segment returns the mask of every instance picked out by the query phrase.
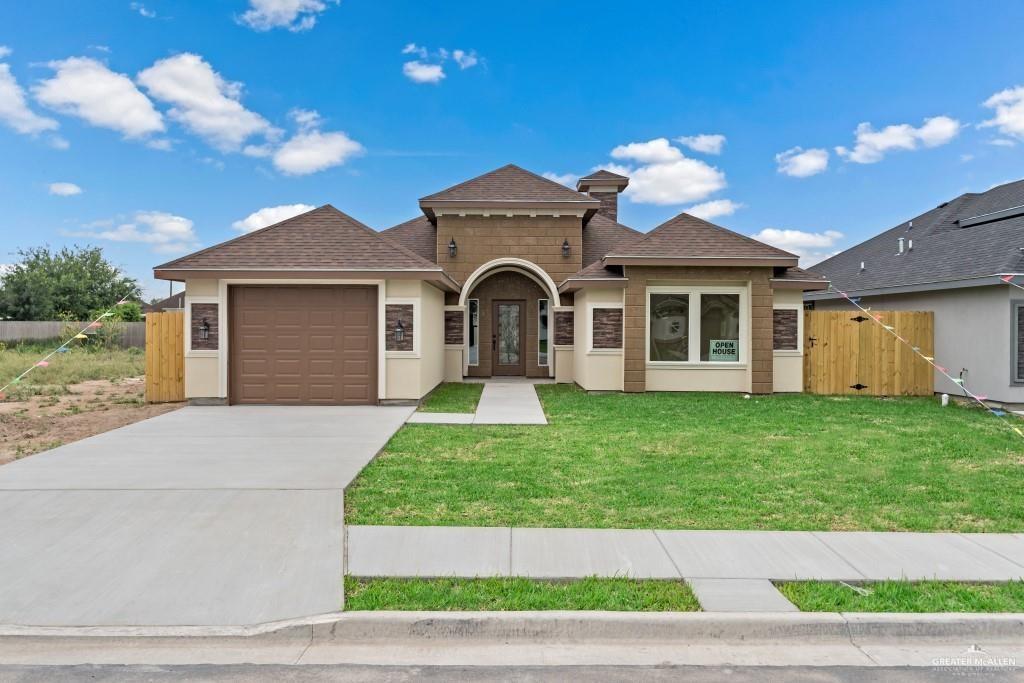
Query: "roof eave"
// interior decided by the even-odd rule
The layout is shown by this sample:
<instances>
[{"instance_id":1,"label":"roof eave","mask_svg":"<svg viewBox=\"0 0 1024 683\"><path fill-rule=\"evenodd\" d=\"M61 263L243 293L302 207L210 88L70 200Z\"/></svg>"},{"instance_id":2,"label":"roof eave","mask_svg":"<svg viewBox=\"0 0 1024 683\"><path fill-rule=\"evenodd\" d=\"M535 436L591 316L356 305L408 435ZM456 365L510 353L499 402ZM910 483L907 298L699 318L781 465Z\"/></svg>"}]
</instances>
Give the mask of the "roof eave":
<instances>
[{"instance_id":1,"label":"roof eave","mask_svg":"<svg viewBox=\"0 0 1024 683\"><path fill-rule=\"evenodd\" d=\"M858 289L848 288L845 293L859 297L921 292L937 291L975 287L1005 285L1001 278L1010 275L1024 275L1024 273L1000 273L991 275L910 284ZM811 300L819 300L838 299L843 297L836 289L828 292L812 293L807 296Z\"/></svg>"},{"instance_id":2,"label":"roof eave","mask_svg":"<svg viewBox=\"0 0 1024 683\"><path fill-rule=\"evenodd\" d=\"M656 257L646 256L609 254L604 257L603 262L607 265L656 266L709 266L707 265L738 267L762 266L771 267L797 267L799 258L794 256L752 257L718 256L660 256Z\"/></svg>"},{"instance_id":3,"label":"roof eave","mask_svg":"<svg viewBox=\"0 0 1024 683\"><path fill-rule=\"evenodd\" d=\"M826 280L803 280L784 278L770 278L770 285L772 289L796 289L804 291L812 291L829 289L830 281Z\"/></svg>"},{"instance_id":4,"label":"roof eave","mask_svg":"<svg viewBox=\"0 0 1024 683\"><path fill-rule=\"evenodd\" d=\"M246 280L250 279L283 280L293 279L302 280L331 279L372 280L387 279L414 279L435 282L447 291L457 292L461 291L461 285L440 268L436 269L340 268L321 269L311 268L279 268L257 267L232 268L222 267L192 268L158 268L154 268L154 277L161 280L184 281L191 279L235 279Z\"/></svg>"},{"instance_id":5,"label":"roof eave","mask_svg":"<svg viewBox=\"0 0 1024 683\"><path fill-rule=\"evenodd\" d=\"M608 288L623 289L627 287L628 283L628 278L579 278L570 277L557 286L559 293L571 292L586 288Z\"/></svg>"}]
</instances>

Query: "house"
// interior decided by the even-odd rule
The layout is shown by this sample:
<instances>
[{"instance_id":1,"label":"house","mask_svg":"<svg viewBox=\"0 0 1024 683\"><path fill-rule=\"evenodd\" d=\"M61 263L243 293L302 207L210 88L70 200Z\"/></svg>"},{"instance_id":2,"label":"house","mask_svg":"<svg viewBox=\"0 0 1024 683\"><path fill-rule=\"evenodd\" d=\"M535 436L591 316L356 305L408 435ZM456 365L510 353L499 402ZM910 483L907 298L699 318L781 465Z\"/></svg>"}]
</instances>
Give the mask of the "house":
<instances>
[{"instance_id":1,"label":"house","mask_svg":"<svg viewBox=\"0 0 1024 683\"><path fill-rule=\"evenodd\" d=\"M997 402L1020 406L1024 399L1024 292L1006 283L1003 278L1024 272L1024 180L994 187L982 193L965 193L815 266L815 270L830 279L834 288L861 299L861 305L878 310L933 310L935 359L973 392ZM851 308L836 292L817 291L804 296L818 310L842 310ZM935 379L935 391L959 395L964 390L937 372Z\"/></svg>"},{"instance_id":2,"label":"house","mask_svg":"<svg viewBox=\"0 0 1024 683\"><path fill-rule=\"evenodd\" d=\"M184 300L185 292L182 291L160 300L150 303L143 303L142 308L143 314L154 312L171 312L184 310L185 305Z\"/></svg>"},{"instance_id":3,"label":"house","mask_svg":"<svg viewBox=\"0 0 1024 683\"><path fill-rule=\"evenodd\" d=\"M506 375L555 379L596 391L720 391L766 393L802 389L801 309L803 292L827 286L822 278L797 268L797 256L683 213L645 234L617 222L618 195L628 186L629 179L603 170L578 180L576 191L510 164L419 200L420 216L379 233L329 205L156 267L155 277L185 282L185 392L194 402L363 404L419 400L441 382Z\"/></svg>"}]
</instances>

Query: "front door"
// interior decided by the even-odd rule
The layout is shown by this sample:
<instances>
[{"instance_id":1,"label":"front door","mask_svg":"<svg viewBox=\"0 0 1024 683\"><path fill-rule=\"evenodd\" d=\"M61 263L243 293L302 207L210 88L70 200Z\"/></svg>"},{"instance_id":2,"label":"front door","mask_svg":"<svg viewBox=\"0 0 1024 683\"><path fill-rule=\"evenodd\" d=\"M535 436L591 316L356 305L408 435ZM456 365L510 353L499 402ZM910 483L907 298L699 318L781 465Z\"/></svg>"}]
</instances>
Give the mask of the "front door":
<instances>
[{"instance_id":1,"label":"front door","mask_svg":"<svg viewBox=\"0 0 1024 683\"><path fill-rule=\"evenodd\" d=\"M494 300L493 304L492 327L492 375L525 375L525 366L524 345L526 321L524 315L525 301Z\"/></svg>"}]
</instances>

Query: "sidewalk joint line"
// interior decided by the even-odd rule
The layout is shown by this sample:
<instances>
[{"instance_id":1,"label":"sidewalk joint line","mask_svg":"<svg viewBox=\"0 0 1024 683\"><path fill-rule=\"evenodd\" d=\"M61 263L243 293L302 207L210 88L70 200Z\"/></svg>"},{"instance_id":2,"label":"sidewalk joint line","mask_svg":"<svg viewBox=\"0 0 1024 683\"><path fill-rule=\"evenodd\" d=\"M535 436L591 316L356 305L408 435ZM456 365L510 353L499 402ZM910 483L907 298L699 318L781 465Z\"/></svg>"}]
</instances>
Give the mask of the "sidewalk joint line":
<instances>
[{"instance_id":1,"label":"sidewalk joint line","mask_svg":"<svg viewBox=\"0 0 1024 683\"><path fill-rule=\"evenodd\" d=\"M957 535L963 538L974 545L987 551L1024 570L1024 565L1008 557L997 551L985 546L964 533L957 532Z\"/></svg>"},{"instance_id":2,"label":"sidewalk joint line","mask_svg":"<svg viewBox=\"0 0 1024 683\"><path fill-rule=\"evenodd\" d=\"M810 531L811 536L826 548L842 562L858 575L865 580L870 580L869 577L859 570L846 558L842 555L823 538L819 536L817 531Z\"/></svg>"},{"instance_id":3,"label":"sidewalk joint line","mask_svg":"<svg viewBox=\"0 0 1024 683\"><path fill-rule=\"evenodd\" d=\"M684 577L682 573L671 554L667 549L659 535L657 530L651 528L651 531L661 548L677 573L678 576L686 582L686 577Z\"/></svg>"}]
</instances>

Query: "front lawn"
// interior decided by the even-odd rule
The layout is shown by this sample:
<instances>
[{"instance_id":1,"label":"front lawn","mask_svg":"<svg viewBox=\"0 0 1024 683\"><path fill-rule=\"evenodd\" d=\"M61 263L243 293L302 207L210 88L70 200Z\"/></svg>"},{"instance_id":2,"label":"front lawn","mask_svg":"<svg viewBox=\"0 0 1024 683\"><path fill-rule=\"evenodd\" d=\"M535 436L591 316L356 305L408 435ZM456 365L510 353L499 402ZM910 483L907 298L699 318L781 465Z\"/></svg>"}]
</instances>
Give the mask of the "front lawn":
<instances>
[{"instance_id":1,"label":"front lawn","mask_svg":"<svg viewBox=\"0 0 1024 683\"><path fill-rule=\"evenodd\" d=\"M538 391L550 421L550 426L406 425L360 475L345 496L347 524L700 529L1024 531L1024 441L999 420L980 410L953 405L943 409L934 398L892 399L782 395L749 398L728 394L589 394L567 385L538 385Z\"/></svg>"},{"instance_id":2,"label":"front lawn","mask_svg":"<svg viewBox=\"0 0 1024 683\"><path fill-rule=\"evenodd\" d=\"M1002 584L971 584L937 581L914 582L900 581L887 581L865 584L856 588L841 584L824 582L796 582L779 584L780 591L802 611L827 612L894 612L913 613L936 612L973 612L982 613L1005 612L1024 612L1024 582L1019 581Z\"/></svg>"},{"instance_id":3,"label":"front lawn","mask_svg":"<svg viewBox=\"0 0 1024 683\"><path fill-rule=\"evenodd\" d=\"M565 582L540 581L522 578L438 579L358 579L348 576L345 581L345 610L350 611L385 610L433 611L466 610L494 610L509 611L556 610L665 611L699 611L699 605L687 585L681 581L668 581L590 578Z\"/></svg>"},{"instance_id":4,"label":"front lawn","mask_svg":"<svg viewBox=\"0 0 1024 683\"><path fill-rule=\"evenodd\" d=\"M425 399L419 410L423 412L452 413L474 413L483 390L483 383L444 383L437 386Z\"/></svg>"}]
</instances>

